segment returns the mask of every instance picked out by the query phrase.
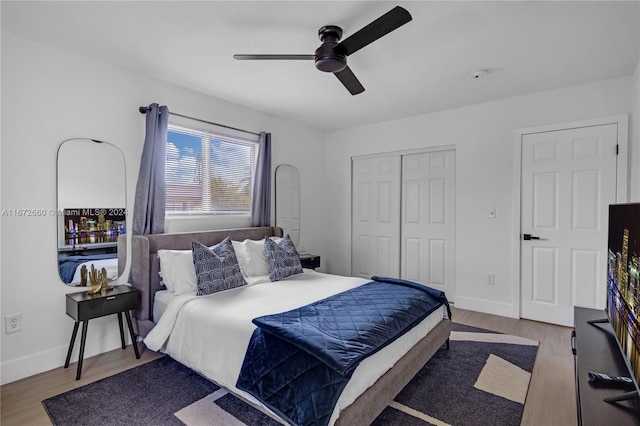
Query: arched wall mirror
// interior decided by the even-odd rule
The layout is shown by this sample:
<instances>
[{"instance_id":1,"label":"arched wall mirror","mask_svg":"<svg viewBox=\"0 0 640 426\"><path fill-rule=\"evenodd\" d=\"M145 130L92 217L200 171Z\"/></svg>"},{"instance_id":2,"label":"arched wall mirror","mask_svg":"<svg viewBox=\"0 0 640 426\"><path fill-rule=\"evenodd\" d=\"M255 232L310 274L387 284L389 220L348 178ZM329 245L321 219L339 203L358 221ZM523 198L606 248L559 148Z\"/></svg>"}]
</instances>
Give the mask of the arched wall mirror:
<instances>
[{"instance_id":1,"label":"arched wall mirror","mask_svg":"<svg viewBox=\"0 0 640 426\"><path fill-rule=\"evenodd\" d=\"M298 246L300 239L300 182L298 170L294 166L283 164L276 167L275 178L276 218L276 226L283 228L285 235L289 234L294 244Z\"/></svg>"},{"instance_id":2,"label":"arched wall mirror","mask_svg":"<svg viewBox=\"0 0 640 426\"><path fill-rule=\"evenodd\" d=\"M61 280L66 284L72 286L89 285L82 280L80 272L83 264L90 270L92 265L99 271L105 268L108 280L116 280L118 276L117 241L118 237L126 234L126 174L124 156L120 149L110 143L89 139L68 139L59 146L57 158L57 236L58 270Z\"/></svg>"}]
</instances>

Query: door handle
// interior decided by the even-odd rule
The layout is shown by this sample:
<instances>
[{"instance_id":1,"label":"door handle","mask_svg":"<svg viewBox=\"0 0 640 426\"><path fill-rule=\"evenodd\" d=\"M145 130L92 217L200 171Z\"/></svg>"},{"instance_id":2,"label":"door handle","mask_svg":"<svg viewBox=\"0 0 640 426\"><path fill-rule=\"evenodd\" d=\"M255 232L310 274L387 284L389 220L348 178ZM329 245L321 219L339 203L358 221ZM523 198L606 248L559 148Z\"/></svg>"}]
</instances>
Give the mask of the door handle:
<instances>
[{"instance_id":1,"label":"door handle","mask_svg":"<svg viewBox=\"0 0 640 426\"><path fill-rule=\"evenodd\" d=\"M531 235L532 234L523 234L523 240L540 240L540 237Z\"/></svg>"}]
</instances>

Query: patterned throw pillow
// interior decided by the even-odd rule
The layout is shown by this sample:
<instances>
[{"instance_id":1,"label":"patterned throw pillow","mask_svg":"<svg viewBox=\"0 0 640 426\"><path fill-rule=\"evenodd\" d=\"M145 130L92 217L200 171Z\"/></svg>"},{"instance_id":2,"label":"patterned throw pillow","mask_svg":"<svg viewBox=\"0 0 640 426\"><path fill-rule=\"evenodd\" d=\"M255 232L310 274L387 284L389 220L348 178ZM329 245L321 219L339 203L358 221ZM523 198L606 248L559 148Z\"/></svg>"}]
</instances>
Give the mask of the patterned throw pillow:
<instances>
[{"instance_id":1,"label":"patterned throw pillow","mask_svg":"<svg viewBox=\"0 0 640 426\"><path fill-rule=\"evenodd\" d=\"M276 243L267 237L264 244L265 252L269 274L270 281L277 281L290 276L302 273L303 272L298 253L293 243L288 235Z\"/></svg>"},{"instance_id":2,"label":"patterned throw pillow","mask_svg":"<svg viewBox=\"0 0 640 426\"><path fill-rule=\"evenodd\" d=\"M197 281L197 295L206 295L225 290L241 286L248 284L242 275L232 243L230 239L227 238L214 247L210 248L196 241L192 241L193 260Z\"/></svg>"}]
</instances>

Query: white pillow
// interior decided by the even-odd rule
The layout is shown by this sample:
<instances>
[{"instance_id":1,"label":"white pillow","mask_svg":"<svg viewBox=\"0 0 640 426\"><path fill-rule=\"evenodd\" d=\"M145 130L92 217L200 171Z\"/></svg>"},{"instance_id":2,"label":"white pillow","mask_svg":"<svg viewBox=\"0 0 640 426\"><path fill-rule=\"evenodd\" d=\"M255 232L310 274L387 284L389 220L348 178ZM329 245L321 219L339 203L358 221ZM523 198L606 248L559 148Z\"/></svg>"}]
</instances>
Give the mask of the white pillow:
<instances>
[{"instance_id":1,"label":"white pillow","mask_svg":"<svg viewBox=\"0 0 640 426\"><path fill-rule=\"evenodd\" d=\"M168 290L177 294L193 291L197 291L197 281L193 259L193 255L192 250L166 250L158 250L157 254L160 261L160 275L164 284ZM245 270L245 265L247 261L246 250L245 246L241 242L232 241L233 246L241 271L244 276L248 276ZM262 252L262 259L263 257L266 269L266 258L264 258L264 252ZM267 272L261 275L265 275L269 272Z\"/></svg>"},{"instance_id":2,"label":"white pillow","mask_svg":"<svg viewBox=\"0 0 640 426\"><path fill-rule=\"evenodd\" d=\"M245 267L245 246L242 242L234 241L232 239L232 245L236 255L241 272L244 277L245 277L249 276L246 274Z\"/></svg>"},{"instance_id":3,"label":"white pillow","mask_svg":"<svg viewBox=\"0 0 640 426\"><path fill-rule=\"evenodd\" d=\"M264 239L260 240L253 240L247 239L242 242L232 241L233 246L242 273L245 278L254 277L260 277L268 275L268 270L264 248ZM278 237L270 237L273 241L277 242L282 238Z\"/></svg>"},{"instance_id":4,"label":"white pillow","mask_svg":"<svg viewBox=\"0 0 640 426\"><path fill-rule=\"evenodd\" d=\"M248 277L263 276L269 274L264 248L264 239L260 240L250 240L248 239L243 241L242 246L243 246L244 262L244 275Z\"/></svg>"},{"instance_id":5,"label":"white pillow","mask_svg":"<svg viewBox=\"0 0 640 426\"><path fill-rule=\"evenodd\" d=\"M193 291L197 291L197 281L193 259L192 250L158 250L157 254L160 261L160 275L164 284L168 290L177 294ZM268 275L268 268L264 251L264 239L260 240L251 240L247 239L242 242L232 241L233 248L235 252L243 276L248 277L255 277ZM277 242L281 238L275 237L270 238Z\"/></svg>"},{"instance_id":6,"label":"white pillow","mask_svg":"<svg viewBox=\"0 0 640 426\"><path fill-rule=\"evenodd\" d=\"M192 250L158 250L157 254L160 262L162 280L168 290L178 294L197 290L197 281L193 259Z\"/></svg>"}]
</instances>

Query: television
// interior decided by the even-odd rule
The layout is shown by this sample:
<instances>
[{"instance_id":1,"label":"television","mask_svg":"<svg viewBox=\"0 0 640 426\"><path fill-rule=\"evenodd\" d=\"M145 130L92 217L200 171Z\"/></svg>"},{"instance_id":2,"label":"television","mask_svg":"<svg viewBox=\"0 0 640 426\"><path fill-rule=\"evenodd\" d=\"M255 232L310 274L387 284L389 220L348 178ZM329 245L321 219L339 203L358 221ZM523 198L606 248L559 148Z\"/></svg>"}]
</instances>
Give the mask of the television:
<instances>
[{"instance_id":1,"label":"television","mask_svg":"<svg viewBox=\"0 0 640 426\"><path fill-rule=\"evenodd\" d=\"M118 236L126 234L126 209L122 208L65 208L60 216L62 222L60 228L59 251L94 248L115 247L117 243Z\"/></svg>"},{"instance_id":2,"label":"television","mask_svg":"<svg viewBox=\"0 0 640 426\"><path fill-rule=\"evenodd\" d=\"M640 327L640 202L630 204L618 204L609 206L607 285L607 318L613 329L620 350L623 355L636 389L621 395L610 398L610 402L627 399L638 398L640 394Z\"/></svg>"}]
</instances>

